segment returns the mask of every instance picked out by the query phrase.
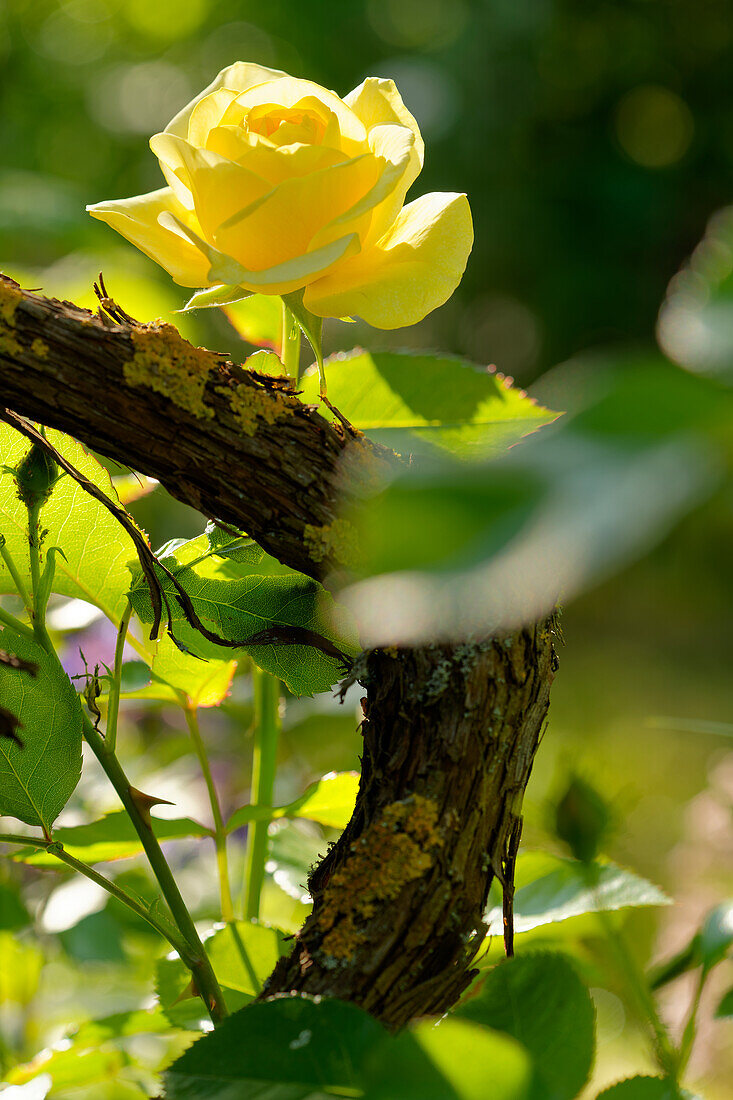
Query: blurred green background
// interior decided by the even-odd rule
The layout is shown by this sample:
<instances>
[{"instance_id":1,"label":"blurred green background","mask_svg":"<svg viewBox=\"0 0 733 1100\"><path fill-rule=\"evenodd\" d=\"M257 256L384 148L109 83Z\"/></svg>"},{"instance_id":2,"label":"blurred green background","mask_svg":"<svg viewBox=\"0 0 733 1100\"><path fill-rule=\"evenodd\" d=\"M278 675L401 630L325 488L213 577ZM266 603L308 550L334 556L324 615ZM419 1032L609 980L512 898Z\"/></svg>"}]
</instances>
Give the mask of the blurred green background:
<instances>
[{"instance_id":1,"label":"blurred green background","mask_svg":"<svg viewBox=\"0 0 733 1100\"><path fill-rule=\"evenodd\" d=\"M652 343L666 286L702 237L710 215L733 200L733 14L729 0L486 0L321 0L308 4L274 0L5 0L0 7L0 270L50 294L93 305L92 280L103 269L111 295L139 319L172 319L193 340L242 354L230 329L212 313L179 319L172 314L189 296L150 261L83 212L85 204L157 189L162 177L146 141L229 62L249 59L310 78L344 94L368 75L393 76L427 139L426 167L413 191L466 190L473 208L477 240L463 283L449 304L414 329L390 334L334 326L326 341L448 349L499 368L527 386L561 361L589 349ZM602 788L616 808L617 826L608 853L663 885L678 901L670 911L632 918L639 950L659 957L681 946L703 912L733 888L731 806L733 795L731 644L733 499L729 486L700 506L643 559L564 609L565 647L553 693L551 722L528 793L526 845L547 845L551 803L574 768ZM297 704L283 741L282 799L292 797L322 771L357 766L356 714L322 702ZM209 714L209 734L228 806L244 801L248 784L247 700L244 688L224 711ZM600 998L599 1083L650 1064L610 993ZM179 718L140 713L127 729L129 752L145 749L161 776L182 745ZM711 1099L724 1099L733 1064L725 1051L726 1025L705 1023L692 1069ZM154 543L201 529L199 518L156 495L136 508ZM192 772L178 762L165 782L183 814ZM52 1022L66 1011L57 987L63 970L47 979L46 1015ZM669 1018L678 1022L690 991L683 981L670 992ZM94 787L89 785L79 806L92 812ZM113 985L106 960L96 977ZM195 891L195 873L183 886Z\"/></svg>"}]
</instances>

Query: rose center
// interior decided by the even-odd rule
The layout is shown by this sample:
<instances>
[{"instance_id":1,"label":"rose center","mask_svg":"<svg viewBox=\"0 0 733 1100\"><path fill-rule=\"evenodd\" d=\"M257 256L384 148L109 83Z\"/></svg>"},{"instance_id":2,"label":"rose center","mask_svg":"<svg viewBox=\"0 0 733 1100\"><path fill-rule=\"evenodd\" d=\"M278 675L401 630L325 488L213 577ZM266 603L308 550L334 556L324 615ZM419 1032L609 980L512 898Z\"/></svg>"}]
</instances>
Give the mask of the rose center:
<instances>
[{"instance_id":1,"label":"rose center","mask_svg":"<svg viewBox=\"0 0 733 1100\"><path fill-rule=\"evenodd\" d=\"M269 139L285 139L289 142L297 141L306 144L321 144L326 128L325 122L314 113L303 109L270 108L265 114L254 108L243 121L248 131Z\"/></svg>"}]
</instances>

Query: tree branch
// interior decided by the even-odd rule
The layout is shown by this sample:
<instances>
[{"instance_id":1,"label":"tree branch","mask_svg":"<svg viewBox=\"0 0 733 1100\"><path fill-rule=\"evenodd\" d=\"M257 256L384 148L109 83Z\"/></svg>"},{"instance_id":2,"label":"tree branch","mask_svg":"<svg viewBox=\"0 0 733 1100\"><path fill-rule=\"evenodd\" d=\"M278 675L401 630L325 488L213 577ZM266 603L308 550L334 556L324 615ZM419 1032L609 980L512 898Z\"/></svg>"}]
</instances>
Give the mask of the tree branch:
<instances>
[{"instance_id":1,"label":"tree branch","mask_svg":"<svg viewBox=\"0 0 733 1100\"><path fill-rule=\"evenodd\" d=\"M275 969L264 995L297 989L353 1000L395 1029L415 1016L447 1010L471 979L471 962L482 941L485 898L494 875L508 888L524 793L545 718L555 662L551 621L493 640L364 654L351 675L366 687L363 770L355 812L340 841L313 872L309 885L315 905L290 954ZM35 295L0 276L0 405L71 434L101 453L160 480L175 498L250 533L265 549L286 564L319 579L342 566L332 528L345 501L361 497L391 457L340 424L330 424L277 381L255 375L183 340L172 326L139 326L108 303L116 320Z\"/></svg>"},{"instance_id":2,"label":"tree branch","mask_svg":"<svg viewBox=\"0 0 733 1100\"><path fill-rule=\"evenodd\" d=\"M330 539L318 535L334 523L345 498L363 495L390 453L324 419L314 406L304 405L279 381L247 371L225 360L221 354L193 347L170 325L117 324L106 316L20 289L13 281L0 275L0 402L17 413L66 432L102 454L159 480L174 497L207 515L240 527L281 562L318 579L342 565Z\"/></svg>"}]
</instances>

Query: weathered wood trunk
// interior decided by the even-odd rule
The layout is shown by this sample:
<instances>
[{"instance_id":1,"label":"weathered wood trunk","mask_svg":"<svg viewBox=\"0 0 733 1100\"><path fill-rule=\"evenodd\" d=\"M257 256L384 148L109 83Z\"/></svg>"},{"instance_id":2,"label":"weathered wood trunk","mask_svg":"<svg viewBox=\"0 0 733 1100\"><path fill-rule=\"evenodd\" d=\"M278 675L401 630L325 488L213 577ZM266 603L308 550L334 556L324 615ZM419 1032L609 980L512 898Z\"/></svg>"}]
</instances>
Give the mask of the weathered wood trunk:
<instances>
[{"instance_id":1,"label":"weathered wood trunk","mask_svg":"<svg viewBox=\"0 0 733 1100\"><path fill-rule=\"evenodd\" d=\"M485 935L483 916L492 877L502 879L547 710L554 662L552 625L545 623L499 639L472 644L393 651L377 650L365 655L358 679L365 686L362 773L356 811L339 841L314 870L308 883L315 903L290 956L279 961L263 995L294 989L339 997L362 1006L393 1029L422 1014L445 1012L472 979L471 963Z\"/></svg>"},{"instance_id":2,"label":"weathered wood trunk","mask_svg":"<svg viewBox=\"0 0 733 1100\"><path fill-rule=\"evenodd\" d=\"M394 1029L419 1015L445 1011L471 980L471 964L484 936L483 914L491 880L497 875L511 900L513 858L521 823L521 806L546 713L555 660L551 620L504 637L459 645L375 651L363 655L353 674L365 688L363 770L355 813L339 842L311 874L314 912L269 981L264 995L296 989L354 1001ZM24 291L0 276L0 419L3 407L67 432L106 455L161 480L177 499L247 531L283 563L321 579L343 564L333 527L344 497L358 498L385 455L264 379L258 379L214 353L192 348L171 328L109 322L71 305Z\"/></svg>"}]
</instances>

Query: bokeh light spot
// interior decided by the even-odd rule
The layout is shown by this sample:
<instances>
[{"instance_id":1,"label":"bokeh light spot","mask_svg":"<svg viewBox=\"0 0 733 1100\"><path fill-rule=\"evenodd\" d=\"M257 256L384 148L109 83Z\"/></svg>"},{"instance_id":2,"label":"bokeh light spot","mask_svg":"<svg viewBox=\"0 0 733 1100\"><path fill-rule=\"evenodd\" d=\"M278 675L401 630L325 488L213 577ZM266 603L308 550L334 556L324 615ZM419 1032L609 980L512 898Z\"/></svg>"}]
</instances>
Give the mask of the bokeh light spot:
<instances>
[{"instance_id":1,"label":"bokeh light spot","mask_svg":"<svg viewBox=\"0 0 733 1100\"><path fill-rule=\"evenodd\" d=\"M636 88L626 94L617 106L615 120L616 137L625 153L636 163L648 168L663 168L674 164L682 158L689 148L694 132L693 116L687 104L674 92L661 86L645 85Z\"/></svg>"},{"instance_id":2,"label":"bokeh light spot","mask_svg":"<svg viewBox=\"0 0 733 1100\"><path fill-rule=\"evenodd\" d=\"M198 29L204 21L209 11L210 0L187 0L183 3L179 0L126 0L123 9L126 20L132 28L146 36L170 41L187 37Z\"/></svg>"},{"instance_id":3,"label":"bokeh light spot","mask_svg":"<svg viewBox=\"0 0 733 1100\"><path fill-rule=\"evenodd\" d=\"M403 47L428 49L445 45L457 39L465 29L468 18L467 4L463 0L368 0L367 13L371 24L376 32L384 41Z\"/></svg>"},{"instance_id":4,"label":"bokeh light spot","mask_svg":"<svg viewBox=\"0 0 733 1100\"><path fill-rule=\"evenodd\" d=\"M101 78L98 84L89 87L88 109L95 119L108 130L148 134L163 129L173 116L193 95L191 84L183 71L167 61L158 60L132 65L124 65L108 70Z\"/></svg>"}]
</instances>

